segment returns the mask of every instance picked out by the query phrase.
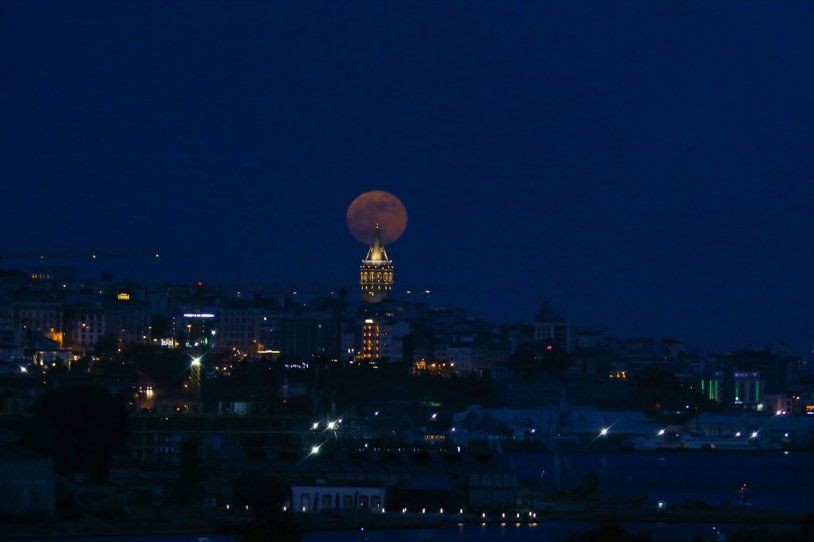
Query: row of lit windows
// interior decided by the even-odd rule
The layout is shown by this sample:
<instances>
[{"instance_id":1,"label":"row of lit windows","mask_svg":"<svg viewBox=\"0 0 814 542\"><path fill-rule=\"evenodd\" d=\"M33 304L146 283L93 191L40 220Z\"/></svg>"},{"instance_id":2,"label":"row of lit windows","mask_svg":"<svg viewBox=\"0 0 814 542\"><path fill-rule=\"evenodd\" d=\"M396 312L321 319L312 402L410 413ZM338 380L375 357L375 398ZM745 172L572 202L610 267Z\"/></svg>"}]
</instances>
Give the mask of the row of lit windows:
<instances>
[{"instance_id":1,"label":"row of lit windows","mask_svg":"<svg viewBox=\"0 0 814 542\"><path fill-rule=\"evenodd\" d=\"M362 271L361 276L361 281L364 282L379 280L379 281L384 280L388 282L393 282L393 272L381 272L383 271L372 272Z\"/></svg>"}]
</instances>

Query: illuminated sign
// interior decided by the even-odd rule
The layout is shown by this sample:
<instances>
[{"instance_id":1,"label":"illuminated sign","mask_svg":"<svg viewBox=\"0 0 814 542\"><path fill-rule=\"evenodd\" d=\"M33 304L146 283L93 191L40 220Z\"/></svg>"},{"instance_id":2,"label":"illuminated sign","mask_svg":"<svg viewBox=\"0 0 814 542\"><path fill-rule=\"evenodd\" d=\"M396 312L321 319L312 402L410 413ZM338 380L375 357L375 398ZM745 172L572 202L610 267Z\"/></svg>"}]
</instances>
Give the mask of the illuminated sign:
<instances>
[{"instance_id":1,"label":"illuminated sign","mask_svg":"<svg viewBox=\"0 0 814 542\"><path fill-rule=\"evenodd\" d=\"M215 316L214 314L210 313L185 313L182 315L186 318L214 318Z\"/></svg>"},{"instance_id":2,"label":"illuminated sign","mask_svg":"<svg viewBox=\"0 0 814 542\"><path fill-rule=\"evenodd\" d=\"M131 297L129 293L125 292L121 292L117 294L117 299L123 301L129 301Z\"/></svg>"}]
</instances>

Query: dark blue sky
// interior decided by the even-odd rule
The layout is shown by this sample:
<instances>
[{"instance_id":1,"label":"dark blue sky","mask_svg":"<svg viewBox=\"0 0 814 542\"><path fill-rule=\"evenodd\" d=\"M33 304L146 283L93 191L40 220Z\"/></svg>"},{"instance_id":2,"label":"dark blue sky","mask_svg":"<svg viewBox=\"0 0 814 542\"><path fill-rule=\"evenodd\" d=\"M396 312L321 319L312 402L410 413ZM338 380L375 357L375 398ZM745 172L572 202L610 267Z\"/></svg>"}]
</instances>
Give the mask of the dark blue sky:
<instances>
[{"instance_id":1,"label":"dark blue sky","mask_svg":"<svg viewBox=\"0 0 814 542\"><path fill-rule=\"evenodd\" d=\"M785 340L799 353L814 348L814 99L814 3L810 2L375 2L20 2L0 3L2 190L0 250L111 249L196 251L196 258L167 258L159 270L137 262L114 262L108 267L120 274L183 280L354 283L363 248L345 230L344 209L358 193L375 188L397 193L411 213L407 234L390 248L401 284L456 286L450 297L480 316L506 321L529 320L546 296L578 323L608 326L621 335L665 334L715 349Z\"/></svg>"}]
</instances>

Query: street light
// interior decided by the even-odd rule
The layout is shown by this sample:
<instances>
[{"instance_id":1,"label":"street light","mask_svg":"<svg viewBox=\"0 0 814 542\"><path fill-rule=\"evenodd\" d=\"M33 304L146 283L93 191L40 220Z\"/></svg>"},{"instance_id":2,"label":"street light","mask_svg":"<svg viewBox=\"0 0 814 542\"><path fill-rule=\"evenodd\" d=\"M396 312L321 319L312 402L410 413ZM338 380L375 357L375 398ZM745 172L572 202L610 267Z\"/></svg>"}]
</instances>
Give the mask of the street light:
<instances>
[{"instance_id":1,"label":"street light","mask_svg":"<svg viewBox=\"0 0 814 542\"><path fill-rule=\"evenodd\" d=\"M607 436L608 432L609 432L609 428L605 427L603 428L602 428L600 432L600 436Z\"/></svg>"}]
</instances>

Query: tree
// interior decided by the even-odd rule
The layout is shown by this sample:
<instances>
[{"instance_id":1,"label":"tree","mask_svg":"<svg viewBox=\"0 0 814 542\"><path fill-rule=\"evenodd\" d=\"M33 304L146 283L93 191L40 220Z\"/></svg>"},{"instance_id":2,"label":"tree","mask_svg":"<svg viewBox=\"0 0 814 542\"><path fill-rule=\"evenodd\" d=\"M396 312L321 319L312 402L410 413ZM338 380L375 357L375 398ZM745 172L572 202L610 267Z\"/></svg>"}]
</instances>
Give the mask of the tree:
<instances>
[{"instance_id":1,"label":"tree","mask_svg":"<svg viewBox=\"0 0 814 542\"><path fill-rule=\"evenodd\" d=\"M558 376L569 366L569 358L567 352L563 349L556 345L541 343L537 343L533 349L521 347L511 354L507 361L508 366L512 369L519 372L527 374L535 374L541 371L552 377Z\"/></svg>"},{"instance_id":2,"label":"tree","mask_svg":"<svg viewBox=\"0 0 814 542\"><path fill-rule=\"evenodd\" d=\"M562 348L556 345L546 344L539 349L540 368L550 376L557 377L569 366L569 357L566 351Z\"/></svg>"},{"instance_id":3,"label":"tree","mask_svg":"<svg viewBox=\"0 0 814 542\"><path fill-rule=\"evenodd\" d=\"M103 356L110 356L114 355L118 352L119 344L119 338L116 334L108 333L99 338L94 348L96 354Z\"/></svg>"},{"instance_id":4,"label":"tree","mask_svg":"<svg viewBox=\"0 0 814 542\"><path fill-rule=\"evenodd\" d=\"M538 366L536 354L531 350L523 347L519 347L511 354L507 360L507 364L509 368L515 371L525 373L531 373L535 371Z\"/></svg>"},{"instance_id":5,"label":"tree","mask_svg":"<svg viewBox=\"0 0 814 542\"><path fill-rule=\"evenodd\" d=\"M26 429L25 439L32 448L54 459L57 474L87 473L92 480L99 481L106 479L114 454L123 448L126 432L127 412L123 404L103 387L95 385L82 385L49 390L43 393L33 407L32 416Z\"/></svg>"},{"instance_id":6,"label":"tree","mask_svg":"<svg viewBox=\"0 0 814 542\"><path fill-rule=\"evenodd\" d=\"M187 504L195 498L200 492L201 471L200 464L200 446L198 440L190 438L182 443L178 474L177 498L180 504Z\"/></svg>"},{"instance_id":7,"label":"tree","mask_svg":"<svg viewBox=\"0 0 814 542\"><path fill-rule=\"evenodd\" d=\"M170 336L170 326L168 318L162 315L156 314L151 317L151 333L152 337L159 338L165 338Z\"/></svg>"},{"instance_id":8,"label":"tree","mask_svg":"<svg viewBox=\"0 0 814 542\"><path fill-rule=\"evenodd\" d=\"M162 388L179 388L189 375L189 370L191 359L187 354L180 350L168 349L150 345L134 345L129 346L121 355L123 359L132 363L140 372L148 377L157 381Z\"/></svg>"}]
</instances>

